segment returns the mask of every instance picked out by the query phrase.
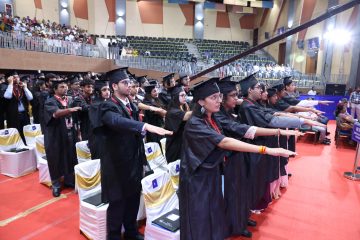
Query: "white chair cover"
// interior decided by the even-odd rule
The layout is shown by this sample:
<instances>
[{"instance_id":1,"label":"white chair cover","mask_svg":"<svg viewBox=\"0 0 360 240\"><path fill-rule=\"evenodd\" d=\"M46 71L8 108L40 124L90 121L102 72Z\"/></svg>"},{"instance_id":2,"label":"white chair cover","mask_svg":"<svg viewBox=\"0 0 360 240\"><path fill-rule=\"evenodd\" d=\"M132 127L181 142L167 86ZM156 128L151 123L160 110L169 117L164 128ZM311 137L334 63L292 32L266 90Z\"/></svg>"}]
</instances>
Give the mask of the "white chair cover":
<instances>
[{"instance_id":1,"label":"white chair cover","mask_svg":"<svg viewBox=\"0 0 360 240\"><path fill-rule=\"evenodd\" d=\"M9 128L0 130L0 173L12 177L19 177L27 174L31 172L36 170L36 159L34 147L26 147L23 142L16 128ZM16 148L26 148L30 150L17 153L13 152L7 152L10 150Z\"/></svg>"},{"instance_id":2,"label":"white chair cover","mask_svg":"<svg viewBox=\"0 0 360 240\"><path fill-rule=\"evenodd\" d=\"M23 131L25 138L27 146L30 146L35 147L35 140L36 136L38 136L42 134L40 124L30 124L32 125L27 125L23 127Z\"/></svg>"},{"instance_id":3,"label":"white chair cover","mask_svg":"<svg viewBox=\"0 0 360 240\"><path fill-rule=\"evenodd\" d=\"M174 162L169 163L167 167L171 178L171 181L175 190L177 190L179 186L179 182L180 164L180 160L177 160Z\"/></svg>"},{"instance_id":4,"label":"white chair cover","mask_svg":"<svg viewBox=\"0 0 360 240\"><path fill-rule=\"evenodd\" d=\"M180 239L180 235L178 231L174 233L163 229L157 226L152 224L152 221L175 208L179 208L178 198L176 194L175 190L172 185L169 173L160 171L143 178L141 182L143 190L147 219L145 230L145 239L151 240L166 239Z\"/></svg>"},{"instance_id":5,"label":"white chair cover","mask_svg":"<svg viewBox=\"0 0 360 240\"><path fill-rule=\"evenodd\" d=\"M79 210L80 212L80 229L82 233L90 239L99 240L106 239L106 220L108 204L103 205L99 207L90 204L83 201L82 200L101 191L100 170L100 159L93 160L84 162L78 164L74 167L76 188L78 190L80 206Z\"/></svg>"},{"instance_id":6,"label":"white chair cover","mask_svg":"<svg viewBox=\"0 0 360 240\"><path fill-rule=\"evenodd\" d=\"M162 138L160 141L162 152L165 157L166 149L166 138Z\"/></svg>"},{"instance_id":7,"label":"white chair cover","mask_svg":"<svg viewBox=\"0 0 360 240\"><path fill-rule=\"evenodd\" d=\"M85 162L86 161L91 160L91 155L90 150L87 145L88 143L88 141L81 141L76 143L76 151L78 162L79 163Z\"/></svg>"},{"instance_id":8,"label":"white chair cover","mask_svg":"<svg viewBox=\"0 0 360 240\"><path fill-rule=\"evenodd\" d=\"M159 171L167 171L167 162L161 151L159 144L155 142L150 142L145 144L145 151L146 157L150 167L154 172Z\"/></svg>"},{"instance_id":9,"label":"white chair cover","mask_svg":"<svg viewBox=\"0 0 360 240\"><path fill-rule=\"evenodd\" d=\"M39 183L45 184L45 185L49 186L53 185L51 183L50 173L49 172L47 160L42 157L46 157L46 154L44 144L44 135L40 135L35 137L35 148L37 163L37 167L39 171Z\"/></svg>"}]
</instances>

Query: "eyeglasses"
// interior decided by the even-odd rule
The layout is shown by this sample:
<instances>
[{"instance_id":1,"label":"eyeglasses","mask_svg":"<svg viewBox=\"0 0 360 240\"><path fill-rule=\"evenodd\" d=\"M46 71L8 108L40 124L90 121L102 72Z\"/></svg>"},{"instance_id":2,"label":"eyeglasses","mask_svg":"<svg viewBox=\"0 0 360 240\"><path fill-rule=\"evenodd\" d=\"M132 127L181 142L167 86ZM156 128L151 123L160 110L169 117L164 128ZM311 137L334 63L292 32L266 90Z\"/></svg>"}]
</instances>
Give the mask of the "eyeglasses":
<instances>
[{"instance_id":1,"label":"eyeglasses","mask_svg":"<svg viewBox=\"0 0 360 240\"><path fill-rule=\"evenodd\" d=\"M217 95L212 95L208 97L209 99L213 101L218 101L216 100L222 101L223 97L223 94L221 93Z\"/></svg>"},{"instance_id":2,"label":"eyeglasses","mask_svg":"<svg viewBox=\"0 0 360 240\"><path fill-rule=\"evenodd\" d=\"M179 97L186 97L188 95L186 94L179 94Z\"/></svg>"},{"instance_id":3,"label":"eyeglasses","mask_svg":"<svg viewBox=\"0 0 360 240\"><path fill-rule=\"evenodd\" d=\"M118 82L121 83L127 86L132 82L128 79L125 79Z\"/></svg>"}]
</instances>

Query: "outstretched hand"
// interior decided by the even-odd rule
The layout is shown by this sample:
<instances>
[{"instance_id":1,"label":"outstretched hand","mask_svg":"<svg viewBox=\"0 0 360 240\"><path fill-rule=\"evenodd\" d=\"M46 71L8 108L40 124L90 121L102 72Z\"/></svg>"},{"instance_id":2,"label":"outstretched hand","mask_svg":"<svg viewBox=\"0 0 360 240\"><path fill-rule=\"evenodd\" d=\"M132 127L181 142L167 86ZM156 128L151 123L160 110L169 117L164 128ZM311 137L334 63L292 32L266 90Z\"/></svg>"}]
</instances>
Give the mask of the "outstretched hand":
<instances>
[{"instance_id":1,"label":"outstretched hand","mask_svg":"<svg viewBox=\"0 0 360 240\"><path fill-rule=\"evenodd\" d=\"M297 153L292 151L281 148L266 148L266 152L265 153L269 155L276 156L287 157L297 155Z\"/></svg>"},{"instance_id":2,"label":"outstretched hand","mask_svg":"<svg viewBox=\"0 0 360 240\"><path fill-rule=\"evenodd\" d=\"M302 136L305 134L303 133L298 131L292 130L280 130L280 134L286 136Z\"/></svg>"},{"instance_id":3,"label":"outstretched hand","mask_svg":"<svg viewBox=\"0 0 360 240\"><path fill-rule=\"evenodd\" d=\"M160 135L171 135L174 133L171 131L169 131L165 129L149 124L146 123L145 126L145 130L150 132L153 133Z\"/></svg>"}]
</instances>

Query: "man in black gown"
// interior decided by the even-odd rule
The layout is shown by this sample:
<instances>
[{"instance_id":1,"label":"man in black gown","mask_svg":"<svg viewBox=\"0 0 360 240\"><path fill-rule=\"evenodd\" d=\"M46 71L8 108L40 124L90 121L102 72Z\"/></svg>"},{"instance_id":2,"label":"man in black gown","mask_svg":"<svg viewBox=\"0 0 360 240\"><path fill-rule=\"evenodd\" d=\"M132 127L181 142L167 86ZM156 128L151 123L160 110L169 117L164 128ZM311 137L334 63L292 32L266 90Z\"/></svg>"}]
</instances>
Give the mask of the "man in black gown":
<instances>
[{"instance_id":1,"label":"man in black gown","mask_svg":"<svg viewBox=\"0 0 360 240\"><path fill-rule=\"evenodd\" d=\"M109 203L107 214L107 239L111 240L116 239L121 239L121 231L123 225L125 229L124 239L144 239L138 232L136 220L139 204L141 188L141 182L143 171L143 165L146 164L146 159L143 141L146 131L152 132L162 135L172 133L165 130L146 123L139 122L139 110L131 101L128 97L130 93L130 80L125 68L121 68L110 71L106 74L114 93L110 100L102 102L97 109L98 110L90 113L90 120L95 138L99 137L101 141L98 141L102 150L100 154L101 164L101 175L102 197L103 201Z\"/></svg>"}]
</instances>

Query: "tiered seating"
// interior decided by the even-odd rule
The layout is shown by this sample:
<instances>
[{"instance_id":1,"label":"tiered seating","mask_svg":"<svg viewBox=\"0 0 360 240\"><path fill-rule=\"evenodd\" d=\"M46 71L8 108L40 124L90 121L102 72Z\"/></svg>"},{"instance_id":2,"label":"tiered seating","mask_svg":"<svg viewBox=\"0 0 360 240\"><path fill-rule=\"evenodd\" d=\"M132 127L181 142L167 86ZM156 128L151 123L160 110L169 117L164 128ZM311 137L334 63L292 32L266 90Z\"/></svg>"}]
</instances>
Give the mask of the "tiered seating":
<instances>
[{"instance_id":1,"label":"tiered seating","mask_svg":"<svg viewBox=\"0 0 360 240\"><path fill-rule=\"evenodd\" d=\"M127 36L126 39L128 44L133 48L138 51L140 55L152 58L159 58L177 60L184 60L190 57L190 56L186 47L184 44L187 39L173 38L163 38L136 36Z\"/></svg>"}]
</instances>

